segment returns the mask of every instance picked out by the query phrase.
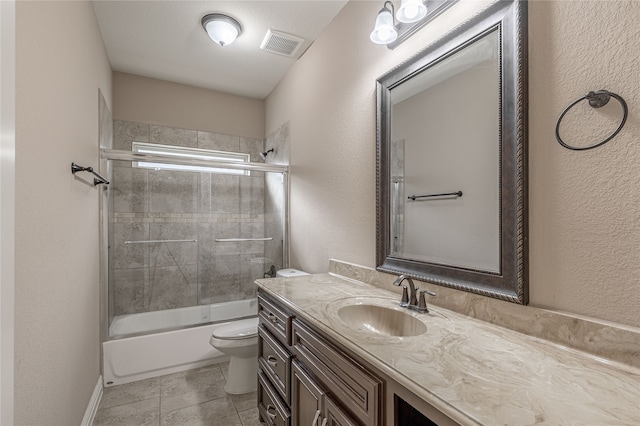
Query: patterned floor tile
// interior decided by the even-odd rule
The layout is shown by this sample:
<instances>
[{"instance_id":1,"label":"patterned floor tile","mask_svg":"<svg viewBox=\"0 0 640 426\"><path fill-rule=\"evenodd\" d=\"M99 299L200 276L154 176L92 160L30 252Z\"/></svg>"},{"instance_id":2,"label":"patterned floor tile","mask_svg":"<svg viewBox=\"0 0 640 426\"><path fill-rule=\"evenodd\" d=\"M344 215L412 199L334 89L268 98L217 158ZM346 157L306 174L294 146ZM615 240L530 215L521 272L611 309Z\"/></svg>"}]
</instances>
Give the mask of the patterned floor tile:
<instances>
[{"instance_id":1,"label":"patterned floor tile","mask_svg":"<svg viewBox=\"0 0 640 426\"><path fill-rule=\"evenodd\" d=\"M240 412L239 413L240 419L242 423L242 426L262 426L266 424L261 422L260 423L258 408L254 406L254 408Z\"/></svg>"},{"instance_id":2,"label":"patterned floor tile","mask_svg":"<svg viewBox=\"0 0 640 426\"><path fill-rule=\"evenodd\" d=\"M213 425L228 426L263 426L259 421L256 392L240 395L227 395L224 388L228 371L228 363L209 366L127 384L105 388L99 408L92 426L209 426Z\"/></svg>"},{"instance_id":3,"label":"patterned floor tile","mask_svg":"<svg viewBox=\"0 0 640 426\"><path fill-rule=\"evenodd\" d=\"M108 408L130 403L159 397L160 393L160 381L158 377L116 386L108 387L104 389L100 405L100 408Z\"/></svg>"},{"instance_id":4,"label":"patterned floor tile","mask_svg":"<svg viewBox=\"0 0 640 426\"><path fill-rule=\"evenodd\" d=\"M159 398L145 400L117 406L111 408L99 409L93 422L93 426L158 426L160 418L159 413Z\"/></svg>"},{"instance_id":5,"label":"patterned floor tile","mask_svg":"<svg viewBox=\"0 0 640 426\"><path fill-rule=\"evenodd\" d=\"M209 426L213 425L228 426L242 426L242 423L230 398L225 397L175 410L162 415L161 422L161 426Z\"/></svg>"},{"instance_id":6,"label":"patterned floor tile","mask_svg":"<svg viewBox=\"0 0 640 426\"><path fill-rule=\"evenodd\" d=\"M166 413L177 409L186 407L226 396L224 389L225 381L219 367L215 366L210 366L192 370L161 377L160 403L161 413Z\"/></svg>"},{"instance_id":7,"label":"patterned floor tile","mask_svg":"<svg viewBox=\"0 0 640 426\"><path fill-rule=\"evenodd\" d=\"M257 404L257 392L248 393L239 395L230 395L231 398L238 412L245 411L254 408L256 408Z\"/></svg>"}]
</instances>

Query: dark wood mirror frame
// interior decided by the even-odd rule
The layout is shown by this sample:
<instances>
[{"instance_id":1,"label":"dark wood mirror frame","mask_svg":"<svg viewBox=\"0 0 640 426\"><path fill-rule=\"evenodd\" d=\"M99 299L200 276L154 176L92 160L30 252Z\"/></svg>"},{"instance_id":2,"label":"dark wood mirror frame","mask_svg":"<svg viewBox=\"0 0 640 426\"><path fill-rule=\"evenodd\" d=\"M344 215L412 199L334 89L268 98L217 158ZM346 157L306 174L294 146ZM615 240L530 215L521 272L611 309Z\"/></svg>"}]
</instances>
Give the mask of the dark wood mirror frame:
<instances>
[{"instance_id":1,"label":"dark wood mirror frame","mask_svg":"<svg viewBox=\"0 0 640 426\"><path fill-rule=\"evenodd\" d=\"M527 1L508 0L494 3L412 58L378 79L377 84L377 214L376 218L377 234L376 260L377 270L397 274L404 274L419 280L521 304L528 304L528 296L527 135L528 96L527 91ZM406 259L392 254L391 247L390 203L391 89L463 48L489 31L498 29L500 36L500 91L500 180L499 184L500 204L500 271L496 273Z\"/></svg>"}]
</instances>

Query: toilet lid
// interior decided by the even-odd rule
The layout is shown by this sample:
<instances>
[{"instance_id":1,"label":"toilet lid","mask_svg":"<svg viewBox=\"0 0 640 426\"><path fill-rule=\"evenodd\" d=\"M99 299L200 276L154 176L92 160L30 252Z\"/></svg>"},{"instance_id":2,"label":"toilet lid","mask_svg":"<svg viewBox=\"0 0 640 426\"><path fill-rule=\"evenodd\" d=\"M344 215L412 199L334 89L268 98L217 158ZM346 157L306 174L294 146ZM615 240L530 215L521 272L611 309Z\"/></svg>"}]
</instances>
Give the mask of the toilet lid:
<instances>
[{"instance_id":1,"label":"toilet lid","mask_svg":"<svg viewBox=\"0 0 640 426\"><path fill-rule=\"evenodd\" d=\"M228 340L238 340L251 338L257 336L258 317L252 317L252 318L231 322L215 327L212 334L214 338Z\"/></svg>"}]
</instances>

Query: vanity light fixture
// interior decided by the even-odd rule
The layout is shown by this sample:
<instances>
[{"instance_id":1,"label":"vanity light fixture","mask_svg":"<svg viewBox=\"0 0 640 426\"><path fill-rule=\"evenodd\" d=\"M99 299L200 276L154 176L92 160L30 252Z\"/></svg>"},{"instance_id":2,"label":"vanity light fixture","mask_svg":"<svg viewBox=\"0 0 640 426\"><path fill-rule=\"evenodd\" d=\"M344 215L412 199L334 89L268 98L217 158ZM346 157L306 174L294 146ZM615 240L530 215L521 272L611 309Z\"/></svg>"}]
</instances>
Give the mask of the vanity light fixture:
<instances>
[{"instance_id":1,"label":"vanity light fixture","mask_svg":"<svg viewBox=\"0 0 640 426\"><path fill-rule=\"evenodd\" d=\"M407 23L411 23L419 21L424 18L427 14L427 8L423 1L424 0L402 0L401 6L397 12L396 17L400 22Z\"/></svg>"},{"instance_id":2,"label":"vanity light fixture","mask_svg":"<svg viewBox=\"0 0 640 426\"><path fill-rule=\"evenodd\" d=\"M402 0L399 9L395 13L394 4L389 0L387 0L377 15L374 29L370 35L371 41L377 44L386 44L388 48L393 49L414 34L425 25L459 0Z\"/></svg>"},{"instance_id":3,"label":"vanity light fixture","mask_svg":"<svg viewBox=\"0 0 640 426\"><path fill-rule=\"evenodd\" d=\"M214 13L206 15L202 18L201 23L204 29L212 41L213 41L221 46L225 46L234 42L237 37L241 34L242 30L240 23L235 19L223 14Z\"/></svg>"},{"instance_id":4,"label":"vanity light fixture","mask_svg":"<svg viewBox=\"0 0 640 426\"><path fill-rule=\"evenodd\" d=\"M370 39L373 43L380 44L386 44L391 43L397 39L398 33L397 29L395 25L393 16L394 8L392 1L385 1L383 7L379 12L377 16L374 28L370 35ZM389 5L391 9L386 6Z\"/></svg>"}]
</instances>

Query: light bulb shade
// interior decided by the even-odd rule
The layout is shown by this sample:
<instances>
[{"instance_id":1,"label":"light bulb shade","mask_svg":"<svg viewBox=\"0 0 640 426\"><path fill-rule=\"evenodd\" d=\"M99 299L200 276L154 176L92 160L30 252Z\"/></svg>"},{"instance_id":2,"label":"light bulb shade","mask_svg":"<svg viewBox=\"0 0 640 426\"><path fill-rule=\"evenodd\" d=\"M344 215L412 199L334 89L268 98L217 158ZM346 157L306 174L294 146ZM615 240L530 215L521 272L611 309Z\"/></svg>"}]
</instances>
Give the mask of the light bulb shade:
<instances>
[{"instance_id":1,"label":"light bulb shade","mask_svg":"<svg viewBox=\"0 0 640 426\"><path fill-rule=\"evenodd\" d=\"M207 33L210 39L221 46L225 46L234 42L237 37L241 34L241 27L239 22L229 16L221 14L210 14L203 17L201 22L204 29Z\"/></svg>"},{"instance_id":2,"label":"light bulb shade","mask_svg":"<svg viewBox=\"0 0 640 426\"><path fill-rule=\"evenodd\" d=\"M423 1L424 0L402 0L401 5L396 14L396 18L403 23L411 23L416 22L422 19L426 16L427 12L427 8Z\"/></svg>"},{"instance_id":3,"label":"light bulb shade","mask_svg":"<svg viewBox=\"0 0 640 426\"><path fill-rule=\"evenodd\" d=\"M380 11L377 16L374 28L370 35L370 39L373 43L380 44L387 44L396 40L398 35L397 30L394 24L392 12L385 6Z\"/></svg>"}]
</instances>

